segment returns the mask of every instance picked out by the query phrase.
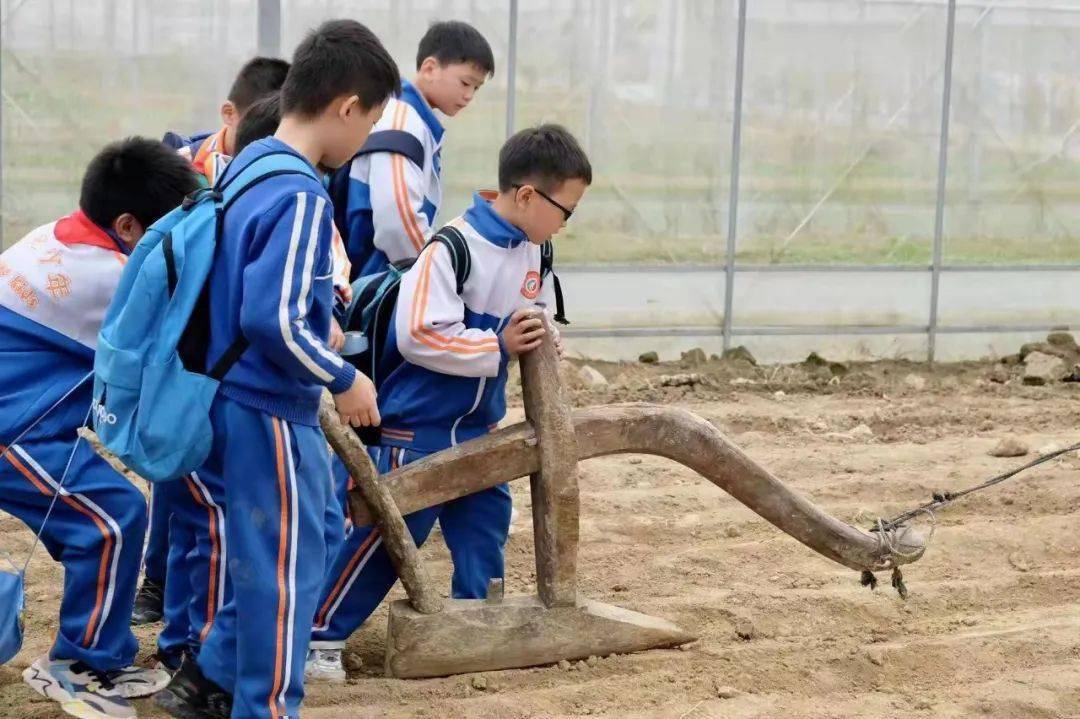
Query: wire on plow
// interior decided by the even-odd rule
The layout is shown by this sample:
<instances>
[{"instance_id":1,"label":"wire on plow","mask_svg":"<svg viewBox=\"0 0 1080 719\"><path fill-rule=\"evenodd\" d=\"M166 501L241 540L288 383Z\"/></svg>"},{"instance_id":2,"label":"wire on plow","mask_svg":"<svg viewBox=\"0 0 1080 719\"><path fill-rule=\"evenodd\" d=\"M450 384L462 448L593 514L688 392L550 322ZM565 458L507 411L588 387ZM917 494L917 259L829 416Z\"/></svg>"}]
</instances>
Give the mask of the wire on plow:
<instances>
[{"instance_id":1,"label":"wire on plow","mask_svg":"<svg viewBox=\"0 0 1080 719\"><path fill-rule=\"evenodd\" d=\"M925 541L923 551L928 547L936 528L936 517L935 512L948 506L963 497L1001 483L1025 471L1067 454L1080 450L1080 442L1068 447L1042 455L1024 465L993 477L977 485L955 492L934 492L930 501L887 520L878 517L870 531L877 533L882 553L892 557L912 559L913 554L905 553L895 545L895 530L899 529L911 520L921 515L926 515L930 518L931 530ZM907 599L908 593L899 565L895 565L892 572L892 584L902 599ZM863 570L861 577L861 585L876 588L878 580L870 570Z\"/></svg>"}]
</instances>

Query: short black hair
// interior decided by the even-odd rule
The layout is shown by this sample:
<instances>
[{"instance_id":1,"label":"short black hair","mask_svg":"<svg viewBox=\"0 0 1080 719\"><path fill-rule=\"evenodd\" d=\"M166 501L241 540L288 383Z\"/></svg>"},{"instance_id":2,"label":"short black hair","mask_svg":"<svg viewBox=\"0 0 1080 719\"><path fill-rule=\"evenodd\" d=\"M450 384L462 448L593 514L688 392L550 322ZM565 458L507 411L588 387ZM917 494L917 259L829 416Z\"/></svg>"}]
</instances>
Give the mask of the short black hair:
<instances>
[{"instance_id":1,"label":"short black hair","mask_svg":"<svg viewBox=\"0 0 1080 719\"><path fill-rule=\"evenodd\" d=\"M254 141L273 135L276 131L281 119L280 94L275 92L260 99L253 104L244 115L236 129L234 154L239 155L242 150Z\"/></svg>"},{"instance_id":2,"label":"short black hair","mask_svg":"<svg viewBox=\"0 0 1080 719\"><path fill-rule=\"evenodd\" d=\"M586 154L572 134L561 125L553 124L543 124L536 127L524 129L516 133L505 142L499 153L498 180L500 192L507 192L516 184L536 183L543 191L554 191L564 182L571 179L582 179L587 185L592 183L592 168Z\"/></svg>"},{"instance_id":3,"label":"short black hair","mask_svg":"<svg viewBox=\"0 0 1080 719\"><path fill-rule=\"evenodd\" d=\"M159 141L140 137L130 137L105 146L90 162L83 176L79 204L81 210L97 225L108 228L122 214L131 213L145 229L179 205L187 194L196 190L200 185L190 162Z\"/></svg>"},{"instance_id":4,"label":"short black hair","mask_svg":"<svg viewBox=\"0 0 1080 719\"><path fill-rule=\"evenodd\" d=\"M255 57L247 62L238 73L226 98L236 106L238 114L243 115L258 99L281 89L291 65L283 59L264 57Z\"/></svg>"},{"instance_id":5,"label":"short black hair","mask_svg":"<svg viewBox=\"0 0 1080 719\"><path fill-rule=\"evenodd\" d=\"M418 70L426 58L433 57L442 65L469 63L476 65L489 76L494 76L495 64L492 50L488 42L480 32L470 24L460 21L441 21L432 23L419 43L416 61L416 66Z\"/></svg>"},{"instance_id":6,"label":"short black hair","mask_svg":"<svg viewBox=\"0 0 1080 719\"><path fill-rule=\"evenodd\" d=\"M281 110L283 115L296 114L306 117L318 116L335 98L351 93L357 95L364 110L370 110L391 96L399 94L401 89L400 73L392 58L377 37L364 24L351 20L332 20L324 23L305 37L295 51L292 64L281 91Z\"/></svg>"}]
</instances>

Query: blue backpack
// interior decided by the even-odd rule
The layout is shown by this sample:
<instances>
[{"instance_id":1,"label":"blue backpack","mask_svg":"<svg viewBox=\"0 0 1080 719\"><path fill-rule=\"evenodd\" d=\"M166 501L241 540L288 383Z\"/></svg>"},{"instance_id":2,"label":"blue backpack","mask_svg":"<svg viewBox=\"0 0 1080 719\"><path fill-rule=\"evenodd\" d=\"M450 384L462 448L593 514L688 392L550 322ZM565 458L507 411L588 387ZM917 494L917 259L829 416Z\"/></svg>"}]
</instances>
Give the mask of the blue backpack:
<instances>
[{"instance_id":1,"label":"blue backpack","mask_svg":"<svg viewBox=\"0 0 1080 719\"><path fill-rule=\"evenodd\" d=\"M307 175L319 182L307 161L288 151L262 155L237 173L224 173L216 186L195 192L178 207L150 227L129 258L100 331L94 365L93 425L102 443L127 466L151 482L174 480L198 468L209 454L213 437L209 411L220 382L248 346L244 337L237 337L222 356L208 367L209 315L208 279L223 226L224 214L241 195L267 178L288 174Z\"/></svg>"}]
</instances>

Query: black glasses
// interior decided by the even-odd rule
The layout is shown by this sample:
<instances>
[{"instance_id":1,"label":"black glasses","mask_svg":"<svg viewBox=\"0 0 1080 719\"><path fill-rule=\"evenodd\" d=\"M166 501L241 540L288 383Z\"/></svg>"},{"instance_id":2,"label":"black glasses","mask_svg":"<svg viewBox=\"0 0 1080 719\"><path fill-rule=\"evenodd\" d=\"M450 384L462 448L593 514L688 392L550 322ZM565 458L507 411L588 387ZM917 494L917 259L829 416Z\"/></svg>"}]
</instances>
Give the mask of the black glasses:
<instances>
[{"instance_id":1,"label":"black glasses","mask_svg":"<svg viewBox=\"0 0 1080 719\"><path fill-rule=\"evenodd\" d=\"M530 185L530 187L538 194L561 211L564 216L564 222L570 219L574 211L566 207L536 187ZM519 184L510 185L515 189L522 189L523 185Z\"/></svg>"}]
</instances>

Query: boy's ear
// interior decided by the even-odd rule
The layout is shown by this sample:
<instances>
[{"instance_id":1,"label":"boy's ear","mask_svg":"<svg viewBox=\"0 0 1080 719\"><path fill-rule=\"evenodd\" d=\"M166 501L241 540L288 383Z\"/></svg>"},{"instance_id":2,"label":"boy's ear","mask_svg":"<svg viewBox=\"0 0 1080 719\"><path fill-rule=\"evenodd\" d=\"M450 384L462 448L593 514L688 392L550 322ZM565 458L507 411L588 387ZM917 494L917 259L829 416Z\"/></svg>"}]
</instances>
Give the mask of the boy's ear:
<instances>
[{"instance_id":1,"label":"boy's ear","mask_svg":"<svg viewBox=\"0 0 1080 719\"><path fill-rule=\"evenodd\" d=\"M434 56L427 56L422 62L418 70L418 74L424 75L428 75L441 68L442 66L438 59Z\"/></svg>"},{"instance_id":2,"label":"boy's ear","mask_svg":"<svg viewBox=\"0 0 1080 719\"><path fill-rule=\"evenodd\" d=\"M136 217L130 213L123 213L116 218L112 224L112 229L121 240L129 247L134 247L143 236L145 229Z\"/></svg>"},{"instance_id":3,"label":"boy's ear","mask_svg":"<svg viewBox=\"0 0 1080 719\"><path fill-rule=\"evenodd\" d=\"M232 101L226 100L221 106L220 111L221 119L225 125L234 128L237 126L240 120L240 114Z\"/></svg>"},{"instance_id":4,"label":"boy's ear","mask_svg":"<svg viewBox=\"0 0 1080 719\"><path fill-rule=\"evenodd\" d=\"M520 204L525 204L529 202L535 192L533 186L529 184L523 184L523 185L515 189L515 201Z\"/></svg>"},{"instance_id":5,"label":"boy's ear","mask_svg":"<svg viewBox=\"0 0 1080 719\"><path fill-rule=\"evenodd\" d=\"M356 95L350 95L342 101L338 108L338 115L340 119L345 120L349 118L352 113L356 113L363 114L363 110L360 104L360 98Z\"/></svg>"}]
</instances>

